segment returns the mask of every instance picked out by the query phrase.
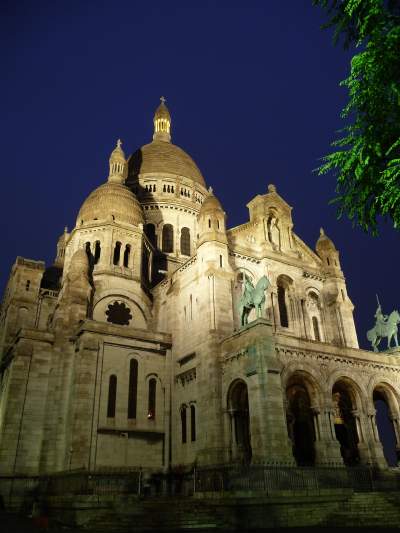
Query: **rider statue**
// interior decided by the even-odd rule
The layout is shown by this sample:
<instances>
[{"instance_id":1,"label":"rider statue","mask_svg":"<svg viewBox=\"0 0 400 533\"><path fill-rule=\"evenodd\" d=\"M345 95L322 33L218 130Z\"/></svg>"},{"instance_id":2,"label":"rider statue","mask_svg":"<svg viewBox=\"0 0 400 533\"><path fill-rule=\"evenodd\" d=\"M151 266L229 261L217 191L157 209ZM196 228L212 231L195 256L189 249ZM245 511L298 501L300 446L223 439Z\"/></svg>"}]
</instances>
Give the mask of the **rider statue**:
<instances>
[{"instance_id":1,"label":"rider statue","mask_svg":"<svg viewBox=\"0 0 400 533\"><path fill-rule=\"evenodd\" d=\"M262 311L265 301L265 292L270 284L268 279L264 274L258 281L255 287L250 278L250 277L245 274L244 291L238 303L238 311L240 319L240 323L241 327L248 325L248 318L250 313L253 308L256 310L257 318L262 317Z\"/></svg>"},{"instance_id":2,"label":"rider statue","mask_svg":"<svg viewBox=\"0 0 400 533\"><path fill-rule=\"evenodd\" d=\"M396 350L399 346L398 339L398 325L400 322L400 314L396 309L389 315L385 315L382 311L381 305L377 296L378 307L374 316L376 320L375 325L371 330L367 331L367 337L371 344L374 352L378 352L378 347L382 338L387 338L387 349L391 350L391 341L394 340Z\"/></svg>"},{"instance_id":3,"label":"rider statue","mask_svg":"<svg viewBox=\"0 0 400 533\"><path fill-rule=\"evenodd\" d=\"M383 314L382 310L381 305L378 300L378 307L374 316L376 319L376 326L379 326L384 325L387 323L388 315Z\"/></svg>"}]
</instances>

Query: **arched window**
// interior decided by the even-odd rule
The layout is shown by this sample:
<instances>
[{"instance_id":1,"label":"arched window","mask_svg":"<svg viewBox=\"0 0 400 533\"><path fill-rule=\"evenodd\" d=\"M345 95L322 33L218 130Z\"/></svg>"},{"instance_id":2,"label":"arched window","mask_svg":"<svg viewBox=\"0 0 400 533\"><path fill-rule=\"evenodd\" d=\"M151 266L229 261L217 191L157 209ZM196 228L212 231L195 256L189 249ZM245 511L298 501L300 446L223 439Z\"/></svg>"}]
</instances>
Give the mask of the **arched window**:
<instances>
[{"instance_id":1,"label":"arched window","mask_svg":"<svg viewBox=\"0 0 400 533\"><path fill-rule=\"evenodd\" d=\"M190 406L191 420L191 440L192 442L196 440L196 415L195 406L193 405Z\"/></svg>"},{"instance_id":2,"label":"arched window","mask_svg":"<svg viewBox=\"0 0 400 533\"><path fill-rule=\"evenodd\" d=\"M157 242L155 229L155 225L150 223L145 225L145 233L150 242L152 243L155 248L157 246Z\"/></svg>"},{"instance_id":3,"label":"arched window","mask_svg":"<svg viewBox=\"0 0 400 533\"><path fill-rule=\"evenodd\" d=\"M162 251L168 253L173 252L173 226L170 224L166 224L163 226L162 235Z\"/></svg>"},{"instance_id":4,"label":"arched window","mask_svg":"<svg viewBox=\"0 0 400 533\"><path fill-rule=\"evenodd\" d=\"M182 439L182 443L186 443L187 441L187 421L186 406L182 406L180 411L181 419L181 429Z\"/></svg>"},{"instance_id":5,"label":"arched window","mask_svg":"<svg viewBox=\"0 0 400 533\"><path fill-rule=\"evenodd\" d=\"M138 363L135 359L131 359L130 363L129 380L128 403L128 419L136 419L137 405L137 392L138 370Z\"/></svg>"},{"instance_id":6,"label":"arched window","mask_svg":"<svg viewBox=\"0 0 400 533\"><path fill-rule=\"evenodd\" d=\"M129 262L131 247L128 243L125 247L124 256L123 261L124 267L128 267L129 266Z\"/></svg>"},{"instance_id":7,"label":"arched window","mask_svg":"<svg viewBox=\"0 0 400 533\"><path fill-rule=\"evenodd\" d=\"M113 259L113 263L114 265L118 265L120 260L121 244L121 242L117 241L115 245Z\"/></svg>"},{"instance_id":8,"label":"arched window","mask_svg":"<svg viewBox=\"0 0 400 533\"><path fill-rule=\"evenodd\" d=\"M183 255L190 256L190 232L189 228L185 227L181 229L181 237L180 242L181 254Z\"/></svg>"},{"instance_id":9,"label":"arched window","mask_svg":"<svg viewBox=\"0 0 400 533\"><path fill-rule=\"evenodd\" d=\"M280 285L278 285L278 303L280 319L280 323L282 327L288 327L288 315L285 296L286 290L284 286Z\"/></svg>"},{"instance_id":10,"label":"arched window","mask_svg":"<svg viewBox=\"0 0 400 533\"><path fill-rule=\"evenodd\" d=\"M30 287L30 280L27 280L26 283L25 287L26 291L29 291Z\"/></svg>"},{"instance_id":11,"label":"arched window","mask_svg":"<svg viewBox=\"0 0 400 533\"><path fill-rule=\"evenodd\" d=\"M321 339L320 335L318 319L314 316L312 318L313 329L314 333L314 337L316 341L320 341Z\"/></svg>"},{"instance_id":12,"label":"arched window","mask_svg":"<svg viewBox=\"0 0 400 533\"><path fill-rule=\"evenodd\" d=\"M147 418L149 419L153 419L155 418L156 410L156 387L157 383L155 378L151 378L149 381L148 398L148 413Z\"/></svg>"},{"instance_id":13,"label":"arched window","mask_svg":"<svg viewBox=\"0 0 400 533\"><path fill-rule=\"evenodd\" d=\"M111 375L109 379L108 401L107 408L107 418L115 418L116 404L117 381L117 377L115 375Z\"/></svg>"},{"instance_id":14,"label":"arched window","mask_svg":"<svg viewBox=\"0 0 400 533\"><path fill-rule=\"evenodd\" d=\"M101 248L100 241L96 241L95 244L94 262L96 264L97 264L100 258L101 252Z\"/></svg>"}]
</instances>

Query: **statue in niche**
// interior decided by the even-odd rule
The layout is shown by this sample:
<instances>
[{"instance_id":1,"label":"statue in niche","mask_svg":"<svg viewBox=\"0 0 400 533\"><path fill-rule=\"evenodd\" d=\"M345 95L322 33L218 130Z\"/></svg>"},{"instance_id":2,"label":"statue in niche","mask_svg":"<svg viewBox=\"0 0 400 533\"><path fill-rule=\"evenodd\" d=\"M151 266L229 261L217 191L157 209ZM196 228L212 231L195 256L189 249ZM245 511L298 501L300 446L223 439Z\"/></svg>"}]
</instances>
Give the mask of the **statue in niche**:
<instances>
[{"instance_id":1,"label":"statue in niche","mask_svg":"<svg viewBox=\"0 0 400 533\"><path fill-rule=\"evenodd\" d=\"M341 399L341 396L339 392L335 392L332 396L333 408L334 424L344 424L344 421L342 412L341 408L339 404Z\"/></svg>"},{"instance_id":2,"label":"statue in niche","mask_svg":"<svg viewBox=\"0 0 400 533\"><path fill-rule=\"evenodd\" d=\"M268 220L267 225L268 238L274 250L279 250L280 248L280 230L278 226L278 222L277 218L273 215L271 215Z\"/></svg>"},{"instance_id":3,"label":"statue in niche","mask_svg":"<svg viewBox=\"0 0 400 533\"><path fill-rule=\"evenodd\" d=\"M398 325L400 322L400 313L394 309L390 315L385 315L382 310L379 300L378 301L378 307L374 316L376 320L375 326L366 333L367 338L371 343L374 352L379 352L378 347L383 337L387 337L387 349L391 349L391 340L394 338L396 348L399 347L398 340Z\"/></svg>"}]
</instances>

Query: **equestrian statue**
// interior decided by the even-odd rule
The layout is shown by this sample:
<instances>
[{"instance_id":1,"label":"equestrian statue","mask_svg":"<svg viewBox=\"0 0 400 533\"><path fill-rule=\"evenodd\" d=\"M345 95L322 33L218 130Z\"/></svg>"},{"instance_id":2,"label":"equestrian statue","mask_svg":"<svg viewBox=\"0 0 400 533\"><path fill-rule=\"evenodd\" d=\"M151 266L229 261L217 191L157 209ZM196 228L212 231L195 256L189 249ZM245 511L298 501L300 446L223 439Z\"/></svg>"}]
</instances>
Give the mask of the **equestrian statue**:
<instances>
[{"instance_id":1,"label":"equestrian statue","mask_svg":"<svg viewBox=\"0 0 400 533\"><path fill-rule=\"evenodd\" d=\"M396 309L389 315L383 314L381 306L377 296L378 306L375 315L376 322L374 327L367 332L367 338L371 343L374 352L378 352L378 346L383 337L387 337L387 349L391 349L391 341L393 337L395 341L395 347L399 347L398 340L398 325L400 322L400 314Z\"/></svg>"},{"instance_id":2,"label":"equestrian statue","mask_svg":"<svg viewBox=\"0 0 400 533\"><path fill-rule=\"evenodd\" d=\"M252 309L256 307L257 313L257 318L261 317L262 311L262 307L265 301L265 291L269 287L270 283L268 279L265 275L260 278L255 288L250 278L245 274L244 292L239 301L238 307L241 325L242 326L248 325L248 317Z\"/></svg>"}]
</instances>

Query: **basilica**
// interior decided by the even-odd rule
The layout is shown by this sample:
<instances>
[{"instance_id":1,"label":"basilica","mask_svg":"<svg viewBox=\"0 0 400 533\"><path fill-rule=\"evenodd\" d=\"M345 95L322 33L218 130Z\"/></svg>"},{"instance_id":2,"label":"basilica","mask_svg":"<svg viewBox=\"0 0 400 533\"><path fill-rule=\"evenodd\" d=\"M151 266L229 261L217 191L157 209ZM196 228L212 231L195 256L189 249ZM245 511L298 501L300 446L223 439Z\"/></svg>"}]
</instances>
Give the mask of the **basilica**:
<instances>
[{"instance_id":1,"label":"basilica","mask_svg":"<svg viewBox=\"0 0 400 533\"><path fill-rule=\"evenodd\" d=\"M82 469L89 472L107 469L139 468L162 472L178 466L184 468L241 463L309 466L332 465L373 465L383 470L393 463L382 445L382 430L376 418L376 402L384 404L396 455L400 456L400 349L377 353L359 348L351 303L336 246L322 228L314 249L294 232L291 207L272 183L247 203L250 218L244 224L228 228L226 213L194 160L171 140L171 117L163 98L154 115L154 139L126 157L120 140L110 155L108 176L99 176L98 185L78 207L75 226L58 238L54 263L47 267L43 261L17 257L12 267L2 303L0 321L0 471L3 476L31 476Z\"/></svg>"}]
</instances>

